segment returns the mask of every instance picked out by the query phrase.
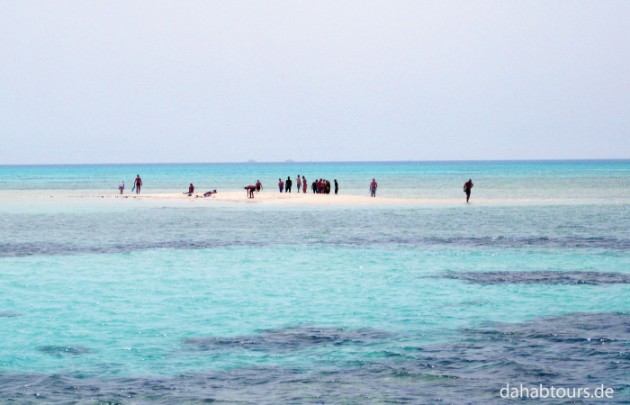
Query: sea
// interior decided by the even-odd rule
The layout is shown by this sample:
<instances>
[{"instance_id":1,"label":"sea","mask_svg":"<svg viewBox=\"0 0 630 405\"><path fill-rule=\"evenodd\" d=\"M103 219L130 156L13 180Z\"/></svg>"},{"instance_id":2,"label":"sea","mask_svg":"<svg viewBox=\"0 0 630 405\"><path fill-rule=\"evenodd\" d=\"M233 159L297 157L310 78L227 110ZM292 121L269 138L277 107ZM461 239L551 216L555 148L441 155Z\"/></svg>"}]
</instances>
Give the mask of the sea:
<instances>
[{"instance_id":1,"label":"sea","mask_svg":"<svg viewBox=\"0 0 630 405\"><path fill-rule=\"evenodd\" d=\"M558 161L277 163L0 166L0 403L31 404L409 404L498 404L520 400L548 403L630 403L630 160L603 161ZM370 204L271 204L247 200L243 187L260 179L264 193L278 193L278 178L338 179L340 193L320 196L331 200L346 195L368 196L372 177L379 183L377 194ZM122 179L127 183L127 196L136 174L143 178L143 193L185 192L192 181L198 190L241 191L244 201L192 201L167 199L113 198ZM474 183L470 203L466 204L462 186L470 178ZM385 204L388 198L410 198L415 204Z\"/></svg>"}]
</instances>

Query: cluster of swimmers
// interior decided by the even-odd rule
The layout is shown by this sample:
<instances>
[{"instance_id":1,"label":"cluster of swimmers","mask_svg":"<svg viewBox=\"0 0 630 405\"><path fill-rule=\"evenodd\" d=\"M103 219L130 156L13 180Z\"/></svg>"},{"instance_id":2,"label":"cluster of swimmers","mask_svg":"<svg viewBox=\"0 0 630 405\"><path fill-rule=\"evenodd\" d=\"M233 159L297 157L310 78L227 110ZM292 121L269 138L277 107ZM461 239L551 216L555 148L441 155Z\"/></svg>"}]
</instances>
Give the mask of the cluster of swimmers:
<instances>
[{"instance_id":1,"label":"cluster of swimmers","mask_svg":"<svg viewBox=\"0 0 630 405\"><path fill-rule=\"evenodd\" d=\"M331 182L325 179L321 178L311 183L311 189L314 194L331 194ZM290 176L284 181L279 177L278 182L279 193L292 193L293 182ZM257 180L255 184L244 187L247 192L248 198L254 198L254 192L260 192L263 188L261 181ZM306 193L308 185L307 179L303 176L298 175L296 179L296 190L298 194L302 189L302 193ZM474 185L470 178L463 186L463 190L466 195L466 202L469 203L472 189ZM139 195L143 184L139 174L134 181L134 185L131 191ZM374 177L369 187L371 197L375 197L378 185ZM188 192L182 193L192 197L195 190L193 183L189 184ZM216 189L204 192L203 197L210 197L217 193ZM334 179L334 193L338 195L339 187L338 180ZM125 182L121 181L119 185L119 189L121 196L125 188Z\"/></svg>"}]
</instances>

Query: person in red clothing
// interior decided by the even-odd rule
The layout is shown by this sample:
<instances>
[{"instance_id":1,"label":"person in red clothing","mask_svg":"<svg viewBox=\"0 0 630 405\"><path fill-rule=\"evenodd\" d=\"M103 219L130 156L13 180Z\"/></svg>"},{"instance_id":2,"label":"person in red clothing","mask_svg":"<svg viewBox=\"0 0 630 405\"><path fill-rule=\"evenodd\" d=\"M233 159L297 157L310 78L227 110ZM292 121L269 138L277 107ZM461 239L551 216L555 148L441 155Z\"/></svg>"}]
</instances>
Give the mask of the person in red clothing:
<instances>
[{"instance_id":1,"label":"person in red clothing","mask_svg":"<svg viewBox=\"0 0 630 405\"><path fill-rule=\"evenodd\" d=\"M139 194L141 190L141 188L143 184L142 180L138 174L135 180L135 188L136 194Z\"/></svg>"},{"instance_id":2,"label":"person in red clothing","mask_svg":"<svg viewBox=\"0 0 630 405\"><path fill-rule=\"evenodd\" d=\"M190 183L188 192L188 196L192 196L192 193L193 195L195 189L193 183Z\"/></svg>"},{"instance_id":3,"label":"person in red clothing","mask_svg":"<svg viewBox=\"0 0 630 405\"><path fill-rule=\"evenodd\" d=\"M254 185L249 185L245 187L243 188L245 188L247 192L248 198L254 198L254 191L256 190L256 186Z\"/></svg>"},{"instance_id":4,"label":"person in red clothing","mask_svg":"<svg viewBox=\"0 0 630 405\"><path fill-rule=\"evenodd\" d=\"M376 195L376 191L378 186L376 181L373 177L372 183L371 181L370 187L371 197L375 197Z\"/></svg>"}]
</instances>

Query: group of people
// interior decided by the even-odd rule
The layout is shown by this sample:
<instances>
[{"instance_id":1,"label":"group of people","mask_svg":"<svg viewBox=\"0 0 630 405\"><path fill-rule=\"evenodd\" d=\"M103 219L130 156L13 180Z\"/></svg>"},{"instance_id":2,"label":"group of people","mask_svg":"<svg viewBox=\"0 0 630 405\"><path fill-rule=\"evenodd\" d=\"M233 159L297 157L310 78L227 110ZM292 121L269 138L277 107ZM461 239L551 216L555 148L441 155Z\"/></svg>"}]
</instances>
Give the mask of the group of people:
<instances>
[{"instance_id":1,"label":"group of people","mask_svg":"<svg viewBox=\"0 0 630 405\"><path fill-rule=\"evenodd\" d=\"M316 180L311 183L311 189L313 193L322 194L330 194L331 190L331 184L328 180L320 178L321 179ZM278 188L280 193L292 193L293 182L290 176L288 176L285 182L280 177L278 180ZM296 190L298 194L301 190L304 194L307 192L308 184L307 180L304 176L298 175L296 179ZM334 179L334 193L338 195L339 187L338 180Z\"/></svg>"},{"instance_id":2,"label":"group of people","mask_svg":"<svg viewBox=\"0 0 630 405\"><path fill-rule=\"evenodd\" d=\"M134 183L131 192L135 192L136 194L140 194L143 184L141 177L137 175L133 183ZM190 183L189 186L188 191L183 193L189 196L193 196L195 189L193 183ZM216 189L205 192L202 197L209 197L217 193ZM125 187L125 182L121 181L118 188L121 195L124 193Z\"/></svg>"},{"instance_id":3,"label":"group of people","mask_svg":"<svg viewBox=\"0 0 630 405\"><path fill-rule=\"evenodd\" d=\"M312 182L311 187L313 193L320 194L330 194L331 190L331 182L321 178ZM290 176L284 181L279 177L278 182L279 193L292 193L293 182ZM244 187L247 192L248 198L254 198L254 192L260 192L263 188L261 181L257 180L255 184ZM298 194L302 190L303 194L307 192L308 183L305 177L298 175L296 179L296 189ZM472 189L474 185L471 178L463 185L463 190L466 195L466 203L469 203ZM137 175L134 181L134 185L131 191L139 195L143 184L141 177ZM371 197L375 197L378 185L374 177L369 187ZM193 183L190 183L188 191L183 193L192 196L195 190ZM217 193L216 189L204 193L202 197L209 197ZM338 195L339 187L338 180L334 179L334 193ZM125 182L121 181L119 185L119 189L121 196L124 192L125 186Z\"/></svg>"},{"instance_id":4,"label":"group of people","mask_svg":"<svg viewBox=\"0 0 630 405\"><path fill-rule=\"evenodd\" d=\"M286 193L291 193L293 188L293 182L290 176L288 176L285 182L280 177L278 180L278 184L279 192L281 193L285 192ZM296 180L296 192L299 193L301 192L306 193L308 183L304 176L297 175Z\"/></svg>"},{"instance_id":5,"label":"group of people","mask_svg":"<svg viewBox=\"0 0 630 405\"><path fill-rule=\"evenodd\" d=\"M331 194L331 184L329 180L320 178L319 180L314 181L311 185L312 192L318 194ZM334 194L338 194L339 188L338 180L334 179L333 181L334 187Z\"/></svg>"},{"instance_id":6,"label":"group of people","mask_svg":"<svg viewBox=\"0 0 630 405\"><path fill-rule=\"evenodd\" d=\"M133 186L131 191L134 192L135 190L136 194L140 194L141 189L143 184L141 179L139 175L138 174L136 178L134 181L134 186ZM124 193L125 186L125 182L121 181L119 184L119 191L121 195Z\"/></svg>"},{"instance_id":7,"label":"group of people","mask_svg":"<svg viewBox=\"0 0 630 405\"><path fill-rule=\"evenodd\" d=\"M188 194L186 195L191 196L194 194L195 188L192 182L189 186L188 192L184 192L183 194ZM214 190L210 190L204 193L203 196L205 198L210 197L217 193L217 191L215 188ZM199 195L195 195L196 198L199 198Z\"/></svg>"}]
</instances>

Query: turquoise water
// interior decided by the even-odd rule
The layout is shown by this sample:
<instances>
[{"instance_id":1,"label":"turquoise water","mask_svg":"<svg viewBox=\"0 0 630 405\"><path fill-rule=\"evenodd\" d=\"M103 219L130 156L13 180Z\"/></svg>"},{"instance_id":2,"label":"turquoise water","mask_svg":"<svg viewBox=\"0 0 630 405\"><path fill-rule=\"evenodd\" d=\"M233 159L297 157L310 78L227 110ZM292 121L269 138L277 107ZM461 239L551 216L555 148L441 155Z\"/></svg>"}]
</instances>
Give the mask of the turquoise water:
<instances>
[{"instance_id":1,"label":"turquoise water","mask_svg":"<svg viewBox=\"0 0 630 405\"><path fill-rule=\"evenodd\" d=\"M463 182L472 177L476 183L475 197L496 200L521 198L538 199L565 199L575 201L595 201L615 199L627 203L630 185L630 161L612 161L518 162L445 162L305 163L191 164L176 164L162 165L140 164L136 165L0 166L0 190L71 190L109 192L116 191L120 181L125 180L129 189L136 174L141 174L146 192L169 192L187 190L191 181L200 189L217 189L224 192L237 190L260 179L268 191L275 190L279 178L305 176L310 182L318 178L338 179L342 193L354 195L366 195L371 178L377 178L381 197L461 198Z\"/></svg>"},{"instance_id":2,"label":"turquoise water","mask_svg":"<svg viewBox=\"0 0 630 405\"><path fill-rule=\"evenodd\" d=\"M356 163L0 167L0 397L21 402L62 403L106 401L122 403L171 403L215 401L255 403L436 403L500 403L499 391L506 383L571 387L604 385L615 389L614 403L630 400L630 161L604 162ZM120 179L131 181L137 172L143 176L145 190L175 192L190 182L223 190L238 190L259 177L274 192L274 178L299 175L340 179L342 193L365 195L372 176L379 180L379 197L398 196L457 199L458 203L393 206L297 206L222 204L199 207L158 200L45 199L15 200L10 197L34 191L83 193L114 192ZM475 182L471 205L464 204L461 186L471 176ZM526 203L507 203L517 197Z\"/></svg>"}]
</instances>

